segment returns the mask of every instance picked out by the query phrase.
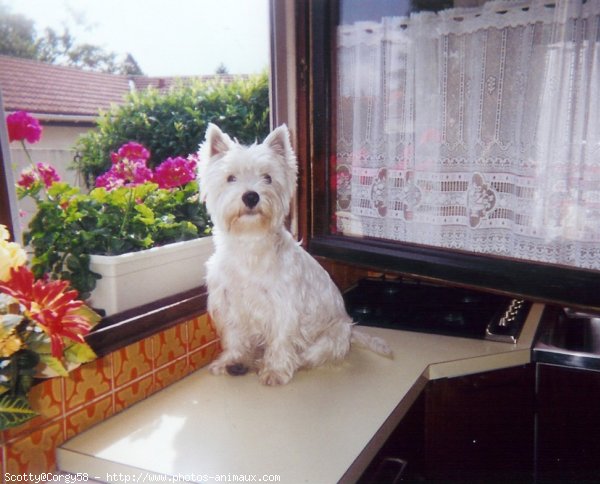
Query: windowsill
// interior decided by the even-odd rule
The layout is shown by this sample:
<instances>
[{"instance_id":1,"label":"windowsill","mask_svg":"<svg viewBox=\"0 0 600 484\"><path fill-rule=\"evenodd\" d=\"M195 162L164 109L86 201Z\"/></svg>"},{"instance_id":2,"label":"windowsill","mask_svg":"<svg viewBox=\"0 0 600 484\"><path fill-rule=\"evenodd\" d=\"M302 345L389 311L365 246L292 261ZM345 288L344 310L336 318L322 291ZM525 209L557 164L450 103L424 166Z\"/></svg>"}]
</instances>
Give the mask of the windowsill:
<instances>
[{"instance_id":1,"label":"windowsill","mask_svg":"<svg viewBox=\"0 0 600 484\"><path fill-rule=\"evenodd\" d=\"M471 288L498 292L535 301L596 311L600 308L600 297L597 289L598 271L575 269L563 266L556 266L544 263L498 257L461 251L443 250L435 248L378 239L330 235L314 236L309 242L309 250L312 255L324 257L340 262L381 271L395 272Z\"/></svg>"},{"instance_id":2,"label":"windowsill","mask_svg":"<svg viewBox=\"0 0 600 484\"><path fill-rule=\"evenodd\" d=\"M194 289L142 306L103 318L99 325L86 337L87 343L91 346L98 356L102 356L173 326L181 322L206 312L207 293L205 285Z\"/></svg>"}]
</instances>

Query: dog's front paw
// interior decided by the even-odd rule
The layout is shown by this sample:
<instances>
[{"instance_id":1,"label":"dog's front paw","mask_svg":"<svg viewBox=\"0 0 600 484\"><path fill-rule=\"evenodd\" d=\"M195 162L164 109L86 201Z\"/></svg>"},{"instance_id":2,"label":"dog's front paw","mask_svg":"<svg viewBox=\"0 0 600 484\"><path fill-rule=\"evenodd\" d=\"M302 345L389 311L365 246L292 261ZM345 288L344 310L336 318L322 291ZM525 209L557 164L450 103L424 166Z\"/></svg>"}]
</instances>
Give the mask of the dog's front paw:
<instances>
[{"instance_id":1,"label":"dog's front paw","mask_svg":"<svg viewBox=\"0 0 600 484\"><path fill-rule=\"evenodd\" d=\"M293 374L285 372L265 368L259 372L259 380L262 384L270 386L274 386L281 385L288 383L292 378Z\"/></svg>"},{"instance_id":2,"label":"dog's front paw","mask_svg":"<svg viewBox=\"0 0 600 484\"><path fill-rule=\"evenodd\" d=\"M217 360L213 361L209 366L209 370L211 374L216 375L221 375L225 374L227 365L226 362L221 361L217 359Z\"/></svg>"}]
</instances>

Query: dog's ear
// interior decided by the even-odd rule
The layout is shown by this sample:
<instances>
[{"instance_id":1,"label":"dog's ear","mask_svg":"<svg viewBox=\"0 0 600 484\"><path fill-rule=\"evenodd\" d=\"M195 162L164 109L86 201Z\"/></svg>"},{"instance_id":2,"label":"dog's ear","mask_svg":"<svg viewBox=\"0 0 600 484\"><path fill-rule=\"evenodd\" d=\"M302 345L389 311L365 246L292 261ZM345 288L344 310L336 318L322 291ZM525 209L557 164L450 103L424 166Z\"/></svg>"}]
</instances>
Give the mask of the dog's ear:
<instances>
[{"instance_id":1,"label":"dog's ear","mask_svg":"<svg viewBox=\"0 0 600 484\"><path fill-rule=\"evenodd\" d=\"M203 151L211 158L217 155L221 155L228 151L234 144L230 137L226 134L222 132L220 128L214 124L209 123L205 137L205 141L203 144Z\"/></svg>"},{"instance_id":2,"label":"dog's ear","mask_svg":"<svg viewBox=\"0 0 600 484\"><path fill-rule=\"evenodd\" d=\"M268 135L263 143L271 149L285 161L289 168L295 171L296 169L296 158L290 143L290 136L289 131L286 125L282 124Z\"/></svg>"}]
</instances>

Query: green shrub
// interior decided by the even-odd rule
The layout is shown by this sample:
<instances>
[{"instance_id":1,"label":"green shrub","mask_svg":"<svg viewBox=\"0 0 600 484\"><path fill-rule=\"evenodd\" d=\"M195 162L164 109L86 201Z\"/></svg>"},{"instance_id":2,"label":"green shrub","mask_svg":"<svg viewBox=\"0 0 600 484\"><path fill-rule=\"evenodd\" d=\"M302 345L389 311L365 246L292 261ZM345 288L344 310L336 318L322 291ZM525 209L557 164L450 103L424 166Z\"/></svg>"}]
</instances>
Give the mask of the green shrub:
<instances>
[{"instance_id":1,"label":"green shrub","mask_svg":"<svg viewBox=\"0 0 600 484\"><path fill-rule=\"evenodd\" d=\"M250 143L264 138L269 132L269 91L268 75L264 74L236 80L228 84L218 81L181 84L166 93L151 89L132 93L127 96L126 103L101 114L97 128L79 139L76 147L80 155L74 165L82 175L88 188L93 186L96 177L111 168L110 153L128 141L136 141L147 147L152 153L147 165L153 168L168 157L186 156L197 151L199 144L202 140L208 123L214 123L243 143Z\"/></svg>"}]
</instances>

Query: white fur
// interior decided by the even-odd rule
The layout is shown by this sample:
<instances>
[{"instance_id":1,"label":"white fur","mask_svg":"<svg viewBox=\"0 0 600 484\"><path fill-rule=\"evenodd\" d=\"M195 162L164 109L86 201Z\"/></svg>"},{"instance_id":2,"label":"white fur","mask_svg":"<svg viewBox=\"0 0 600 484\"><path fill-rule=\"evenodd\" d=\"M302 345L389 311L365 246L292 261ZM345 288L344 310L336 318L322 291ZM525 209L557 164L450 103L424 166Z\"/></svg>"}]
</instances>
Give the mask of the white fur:
<instances>
[{"instance_id":1,"label":"white fur","mask_svg":"<svg viewBox=\"0 0 600 484\"><path fill-rule=\"evenodd\" d=\"M290 144L287 127L283 125L272 132L263 143L245 146L233 141L216 126L211 124L207 129L206 138L200 149L200 180L201 194L214 225L213 231L216 250L207 263L208 309L220 335L223 352L210 366L212 374L241 374L249 370L256 370L262 383L272 385L288 383L298 369L315 367L328 362L337 362L346 357L351 341L389 357L391 352L385 341L354 331L352 321L346 312L341 294L326 272L293 238L283 224L296 186L297 168L296 159ZM243 201L243 197L258 202L252 207Z\"/></svg>"}]
</instances>

